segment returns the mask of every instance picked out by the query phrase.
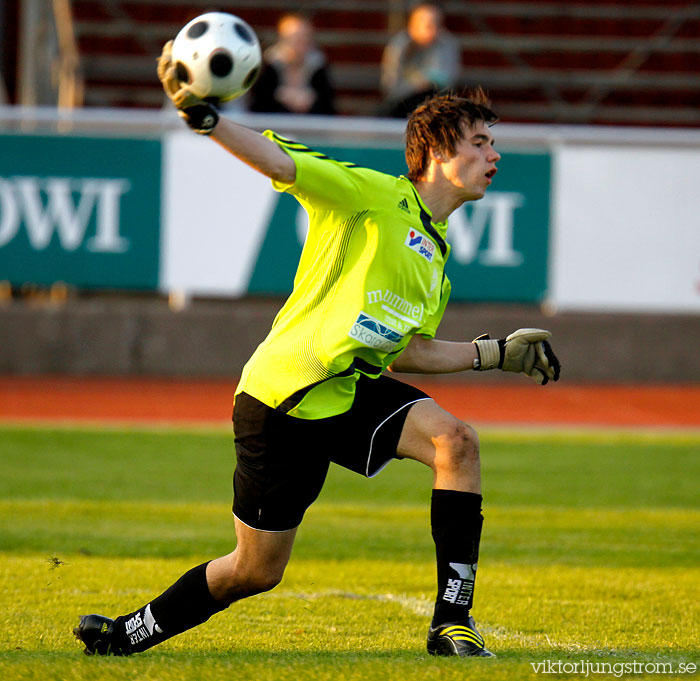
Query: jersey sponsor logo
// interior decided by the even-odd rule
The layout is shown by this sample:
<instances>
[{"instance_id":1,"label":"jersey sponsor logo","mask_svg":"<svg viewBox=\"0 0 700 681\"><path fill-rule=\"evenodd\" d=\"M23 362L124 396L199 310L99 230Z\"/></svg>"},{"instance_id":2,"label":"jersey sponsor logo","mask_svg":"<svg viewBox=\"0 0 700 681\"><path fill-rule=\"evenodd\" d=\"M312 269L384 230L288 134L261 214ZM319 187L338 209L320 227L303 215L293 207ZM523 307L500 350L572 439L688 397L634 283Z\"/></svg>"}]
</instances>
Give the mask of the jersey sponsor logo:
<instances>
[{"instance_id":1,"label":"jersey sponsor logo","mask_svg":"<svg viewBox=\"0 0 700 681\"><path fill-rule=\"evenodd\" d=\"M429 262L432 262L435 251L435 244L429 239L420 233L413 229L410 229L406 238L404 244Z\"/></svg>"},{"instance_id":2,"label":"jersey sponsor logo","mask_svg":"<svg viewBox=\"0 0 700 681\"><path fill-rule=\"evenodd\" d=\"M359 316L351 328L348 335L355 340L368 347L388 352L392 351L402 339L403 335L397 331L387 326L375 318L369 315L364 312L360 312Z\"/></svg>"},{"instance_id":3,"label":"jersey sponsor logo","mask_svg":"<svg viewBox=\"0 0 700 681\"><path fill-rule=\"evenodd\" d=\"M413 326L421 326L424 313L424 308L423 304L415 305L388 289L383 290L378 289L366 292L368 304L372 304L381 303L381 308L403 322Z\"/></svg>"}]
</instances>

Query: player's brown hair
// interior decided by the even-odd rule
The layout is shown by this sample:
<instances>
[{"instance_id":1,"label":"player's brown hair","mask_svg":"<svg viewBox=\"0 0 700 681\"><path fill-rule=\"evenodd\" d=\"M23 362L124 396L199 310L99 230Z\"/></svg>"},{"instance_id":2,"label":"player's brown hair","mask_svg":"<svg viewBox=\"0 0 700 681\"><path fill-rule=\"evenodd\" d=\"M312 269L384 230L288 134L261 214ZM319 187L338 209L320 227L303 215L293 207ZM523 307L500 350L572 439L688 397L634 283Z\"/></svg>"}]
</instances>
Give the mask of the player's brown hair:
<instances>
[{"instance_id":1,"label":"player's brown hair","mask_svg":"<svg viewBox=\"0 0 700 681\"><path fill-rule=\"evenodd\" d=\"M408 167L408 177L412 182L421 179L427 170L430 149L450 157L454 155L457 145L465 133L465 129L471 127L479 121L489 124L495 123L498 117L491 109L491 102L482 88L478 88L460 95L453 93L438 94L427 99L412 112L407 123L405 156Z\"/></svg>"}]
</instances>

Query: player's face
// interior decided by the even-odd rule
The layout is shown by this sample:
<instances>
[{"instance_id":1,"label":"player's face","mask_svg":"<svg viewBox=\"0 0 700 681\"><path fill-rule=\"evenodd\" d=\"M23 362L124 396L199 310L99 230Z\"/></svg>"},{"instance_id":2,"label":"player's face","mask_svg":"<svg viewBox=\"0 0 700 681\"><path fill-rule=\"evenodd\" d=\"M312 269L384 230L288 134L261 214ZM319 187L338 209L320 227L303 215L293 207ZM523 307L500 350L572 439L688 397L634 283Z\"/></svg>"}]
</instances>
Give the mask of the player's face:
<instances>
[{"instance_id":1,"label":"player's face","mask_svg":"<svg viewBox=\"0 0 700 681\"><path fill-rule=\"evenodd\" d=\"M443 164L443 172L455 188L459 190L463 201L469 201L482 198L497 171L496 164L501 158L500 154L494 149L494 139L485 123L478 122L473 126L465 129L465 133L456 148L454 156Z\"/></svg>"}]
</instances>

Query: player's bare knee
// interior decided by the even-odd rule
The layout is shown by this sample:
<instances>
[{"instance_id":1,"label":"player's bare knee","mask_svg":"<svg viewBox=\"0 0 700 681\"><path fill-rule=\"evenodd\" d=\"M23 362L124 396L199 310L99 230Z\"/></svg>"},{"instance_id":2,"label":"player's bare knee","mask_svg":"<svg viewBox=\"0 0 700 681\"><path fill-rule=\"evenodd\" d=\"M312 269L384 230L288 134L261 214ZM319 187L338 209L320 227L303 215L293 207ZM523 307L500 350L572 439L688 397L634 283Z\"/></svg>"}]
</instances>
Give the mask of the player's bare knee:
<instances>
[{"instance_id":1,"label":"player's bare knee","mask_svg":"<svg viewBox=\"0 0 700 681\"><path fill-rule=\"evenodd\" d=\"M247 563L239 561L225 579L221 589L222 595L221 600L231 602L271 590L281 582L284 572L284 566L268 565L262 566L253 562Z\"/></svg>"},{"instance_id":2,"label":"player's bare knee","mask_svg":"<svg viewBox=\"0 0 700 681\"><path fill-rule=\"evenodd\" d=\"M278 563L273 561L261 567L251 570L248 575L248 580L252 587L259 593L271 590L281 582L285 571L286 564Z\"/></svg>"},{"instance_id":3,"label":"player's bare knee","mask_svg":"<svg viewBox=\"0 0 700 681\"><path fill-rule=\"evenodd\" d=\"M269 591L275 588L282 580L282 573L278 574L273 572L256 576L252 584L255 593L261 593Z\"/></svg>"},{"instance_id":4,"label":"player's bare knee","mask_svg":"<svg viewBox=\"0 0 700 681\"><path fill-rule=\"evenodd\" d=\"M436 446L436 454L435 463L436 467L453 471L472 466L479 463L479 441L477 432L467 424L456 419L444 433L433 440Z\"/></svg>"},{"instance_id":5,"label":"player's bare knee","mask_svg":"<svg viewBox=\"0 0 700 681\"><path fill-rule=\"evenodd\" d=\"M257 572L243 575L240 574L233 576L226 590L224 600L230 602L249 597L271 590L279 584L283 575L272 572L269 573Z\"/></svg>"}]
</instances>

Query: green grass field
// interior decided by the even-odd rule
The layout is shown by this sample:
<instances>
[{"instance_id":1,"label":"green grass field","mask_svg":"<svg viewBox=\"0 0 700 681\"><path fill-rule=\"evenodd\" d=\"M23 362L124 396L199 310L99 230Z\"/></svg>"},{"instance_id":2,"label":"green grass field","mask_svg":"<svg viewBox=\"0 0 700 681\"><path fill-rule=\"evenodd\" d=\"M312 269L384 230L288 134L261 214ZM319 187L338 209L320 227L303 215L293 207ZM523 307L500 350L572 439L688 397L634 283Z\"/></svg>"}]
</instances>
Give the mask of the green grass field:
<instances>
[{"instance_id":1,"label":"green grass field","mask_svg":"<svg viewBox=\"0 0 700 681\"><path fill-rule=\"evenodd\" d=\"M475 679L512 680L537 678L532 663L574 663L628 678L653 678L656 674L628 674L632 663L665 663L663 678L690 678L679 666L700 663L700 494L700 437L688 435L482 432L485 522L474 616L497 659L436 659L425 654L424 641L436 587L429 524L430 472L414 462L396 462L371 482L335 467L320 500L306 515L285 580L273 592L236 604L206 624L140 656L122 659L85 657L70 631L81 613L97 612L113 616L132 610L158 594L190 566L230 551L234 543L230 499L233 454L231 433L217 431L70 429L3 427L0 438L0 680L33 679L274 680ZM556 678L584 678L570 667Z\"/></svg>"}]
</instances>

